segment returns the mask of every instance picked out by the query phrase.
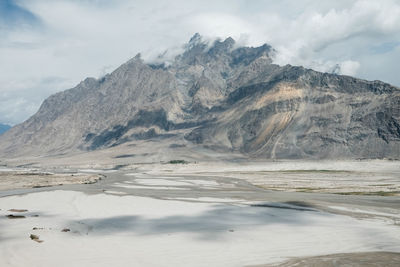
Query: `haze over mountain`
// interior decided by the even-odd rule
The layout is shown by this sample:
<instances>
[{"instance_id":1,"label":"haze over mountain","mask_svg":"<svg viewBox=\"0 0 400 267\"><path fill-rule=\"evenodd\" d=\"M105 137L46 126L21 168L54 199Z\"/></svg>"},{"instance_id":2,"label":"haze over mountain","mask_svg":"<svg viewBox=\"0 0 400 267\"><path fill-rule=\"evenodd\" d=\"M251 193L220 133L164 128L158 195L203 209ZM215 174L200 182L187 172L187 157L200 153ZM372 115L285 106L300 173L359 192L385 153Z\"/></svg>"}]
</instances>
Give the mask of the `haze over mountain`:
<instances>
[{"instance_id":1,"label":"haze over mountain","mask_svg":"<svg viewBox=\"0 0 400 267\"><path fill-rule=\"evenodd\" d=\"M259 47L237 47L232 37L210 43L204 42L199 34L195 34L185 46L185 52L180 55L169 65L145 63L138 55L101 79L87 78L74 88L53 95L44 101L38 112L25 122L14 127L0 137L0 152L3 156L38 155L55 155L63 153L98 150L130 143L134 152L134 143L145 140L168 144L170 148L197 147L227 153L241 153L246 157L269 158L400 158L400 89L379 81L366 81L347 76L318 72L298 66L279 66L272 63L273 48L266 44ZM148 142L149 150L153 143Z\"/></svg>"}]
</instances>

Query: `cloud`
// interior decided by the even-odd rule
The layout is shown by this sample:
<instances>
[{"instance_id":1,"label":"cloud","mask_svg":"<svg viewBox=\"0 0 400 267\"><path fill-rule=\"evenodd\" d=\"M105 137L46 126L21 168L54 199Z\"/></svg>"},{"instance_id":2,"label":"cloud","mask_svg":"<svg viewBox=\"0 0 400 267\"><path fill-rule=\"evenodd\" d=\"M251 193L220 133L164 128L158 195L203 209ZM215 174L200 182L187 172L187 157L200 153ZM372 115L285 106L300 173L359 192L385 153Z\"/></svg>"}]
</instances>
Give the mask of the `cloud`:
<instances>
[{"instance_id":1,"label":"cloud","mask_svg":"<svg viewBox=\"0 0 400 267\"><path fill-rule=\"evenodd\" d=\"M344 75L355 76L360 66L360 63L356 61L347 60L349 61L344 61L340 63L340 73Z\"/></svg>"},{"instance_id":2,"label":"cloud","mask_svg":"<svg viewBox=\"0 0 400 267\"><path fill-rule=\"evenodd\" d=\"M371 52L375 54L384 54L392 51L399 46L400 46L400 41L390 41L392 42L387 42L381 43L377 45L371 47Z\"/></svg>"},{"instance_id":3,"label":"cloud","mask_svg":"<svg viewBox=\"0 0 400 267\"><path fill-rule=\"evenodd\" d=\"M329 1L307 0L292 1L256 0L251 1L241 0L234 1L210 0L199 1L189 0L160 1L154 0L139 1L119 0L3 0L0 5L0 14L13 14L0 21L0 86L0 122L18 123L32 115L46 97L55 92L72 87L88 76L99 77L112 70L139 52L147 61L154 61L160 53L166 53L167 58L172 58L182 51L182 45L197 31L209 39L233 36L240 44L254 46L269 42L278 52L275 63L300 65L322 71L334 71L367 79L380 79L400 86L400 78L396 72L399 58L400 22L400 0L345 0Z\"/></svg>"},{"instance_id":4,"label":"cloud","mask_svg":"<svg viewBox=\"0 0 400 267\"><path fill-rule=\"evenodd\" d=\"M37 79L33 78L29 79L15 79L12 81L1 81L0 100L0 121L7 124L13 125L27 119L31 115L37 111L43 100L44 96L47 96L57 91L65 90L72 82L60 77L48 77Z\"/></svg>"},{"instance_id":5,"label":"cloud","mask_svg":"<svg viewBox=\"0 0 400 267\"><path fill-rule=\"evenodd\" d=\"M304 13L295 19L289 20L283 20L278 23L285 25L285 31L281 34L282 27L272 35L278 36L278 38L273 38L272 43L280 51L277 55L276 62L282 64L288 63L302 65L326 72L333 63L343 65L342 69L350 70L348 62L359 56L360 49L365 51L371 45L375 45L380 46L382 41L389 39L396 40L400 37L400 4L393 1L356 1L354 4L342 9L332 9L325 13L321 13L316 11ZM353 64L351 75L356 75L356 71L360 66L356 68L356 64ZM397 83L400 84L400 80L392 80ZM332 51L334 47L339 48Z\"/></svg>"},{"instance_id":6,"label":"cloud","mask_svg":"<svg viewBox=\"0 0 400 267\"><path fill-rule=\"evenodd\" d=\"M4 32L4 28L8 28L23 27L31 28L32 26L36 26L40 23L40 19L33 14L33 13L26 9L20 6L12 0L2 0L0 3L0 32Z\"/></svg>"}]
</instances>

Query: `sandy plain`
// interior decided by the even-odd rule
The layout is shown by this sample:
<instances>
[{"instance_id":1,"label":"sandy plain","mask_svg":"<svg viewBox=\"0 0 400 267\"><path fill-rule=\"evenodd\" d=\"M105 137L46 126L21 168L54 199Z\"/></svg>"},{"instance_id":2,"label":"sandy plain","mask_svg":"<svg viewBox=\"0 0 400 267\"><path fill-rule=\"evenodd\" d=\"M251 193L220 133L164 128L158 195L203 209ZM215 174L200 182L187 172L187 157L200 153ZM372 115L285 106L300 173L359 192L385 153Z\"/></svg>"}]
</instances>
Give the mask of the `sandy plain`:
<instances>
[{"instance_id":1,"label":"sandy plain","mask_svg":"<svg viewBox=\"0 0 400 267\"><path fill-rule=\"evenodd\" d=\"M57 185L72 184L87 184L94 183L101 179L102 175L98 174L78 173L59 173L45 172L37 170L21 169L12 169L0 168L0 191L24 188L33 188L48 187Z\"/></svg>"},{"instance_id":2,"label":"sandy plain","mask_svg":"<svg viewBox=\"0 0 400 267\"><path fill-rule=\"evenodd\" d=\"M311 266L362 266L363 260L370 258L371 266L397 266L400 250L400 199L398 192L400 181L400 163L393 161L375 161L311 162L284 161L280 162L256 162L250 163L214 162L191 164L135 164L116 167L91 169L84 166L73 166L51 169L52 176L76 177L94 177L105 176L95 183L83 184L54 183L53 187L28 188L35 184L31 179L42 179L47 175L8 176L13 180L10 187L0 190L0 266L128 266ZM49 173L49 169L30 169L25 172ZM7 170L12 173L24 170ZM82 183L83 179L71 181Z\"/></svg>"}]
</instances>

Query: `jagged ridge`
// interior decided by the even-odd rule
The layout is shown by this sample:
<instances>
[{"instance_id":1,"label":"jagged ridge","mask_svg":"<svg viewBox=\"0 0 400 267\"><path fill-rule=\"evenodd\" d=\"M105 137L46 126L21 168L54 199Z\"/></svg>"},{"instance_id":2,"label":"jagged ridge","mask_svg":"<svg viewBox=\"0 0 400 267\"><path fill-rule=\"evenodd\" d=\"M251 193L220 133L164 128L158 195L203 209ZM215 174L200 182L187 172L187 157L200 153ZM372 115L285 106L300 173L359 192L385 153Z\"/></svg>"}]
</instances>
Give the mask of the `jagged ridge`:
<instances>
[{"instance_id":1,"label":"jagged ridge","mask_svg":"<svg viewBox=\"0 0 400 267\"><path fill-rule=\"evenodd\" d=\"M0 137L0 152L10 154L54 154L82 150L95 150L143 139L156 139L161 142L170 138L227 152L238 151L248 156L274 158L353 158L400 157L400 89L379 81L371 82L350 77L318 72L300 67L287 65L282 67L272 64L273 49L267 45L256 47L236 47L235 42L232 38L214 41L211 45L203 41L197 33L185 46L185 52L175 58L171 66L147 64L138 55L111 73L98 80L89 77L74 88L54 95L45 100L38 112L28 120Z\"/></svg>"}]
</instances>

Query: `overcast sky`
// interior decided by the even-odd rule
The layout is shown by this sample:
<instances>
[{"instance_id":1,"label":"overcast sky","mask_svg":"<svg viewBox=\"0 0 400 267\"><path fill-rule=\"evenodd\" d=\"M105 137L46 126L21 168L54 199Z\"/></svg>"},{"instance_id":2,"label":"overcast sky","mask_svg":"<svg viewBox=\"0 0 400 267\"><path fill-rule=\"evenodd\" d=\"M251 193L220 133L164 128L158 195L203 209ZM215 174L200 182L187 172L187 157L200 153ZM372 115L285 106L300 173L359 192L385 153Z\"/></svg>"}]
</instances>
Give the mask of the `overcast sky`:
<instances>
[{"instance_id":1,"label":"overcast sky","mask_svg":"<svg viewBox=\"0 0 400 267\"><path fill-rule=\"evenodd\" d=\"M341 73L371 80L378 79L400 87L400 0L338 0L332 1L310 0L204 0L200 1L182 0L79 0L0 0L0 123L16 124L25 120L35 113L44 99L53 93L73 87L86 77L99 77L111 71L139 52L149 62L158 54L168 49L169 56L179 53L183 43L187 42L194 33L198 32L207 38L224 38L231 36L241 44L253 46L269 43L278 51L275 63L301 65L322 71L331 71L339 64Z\"/></svg>"}]
</instances>

